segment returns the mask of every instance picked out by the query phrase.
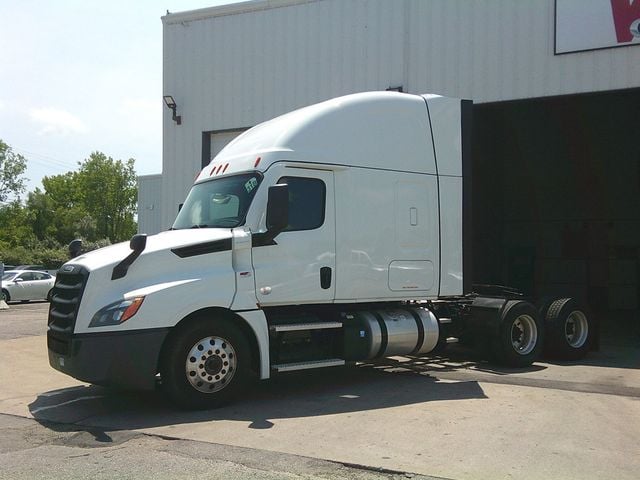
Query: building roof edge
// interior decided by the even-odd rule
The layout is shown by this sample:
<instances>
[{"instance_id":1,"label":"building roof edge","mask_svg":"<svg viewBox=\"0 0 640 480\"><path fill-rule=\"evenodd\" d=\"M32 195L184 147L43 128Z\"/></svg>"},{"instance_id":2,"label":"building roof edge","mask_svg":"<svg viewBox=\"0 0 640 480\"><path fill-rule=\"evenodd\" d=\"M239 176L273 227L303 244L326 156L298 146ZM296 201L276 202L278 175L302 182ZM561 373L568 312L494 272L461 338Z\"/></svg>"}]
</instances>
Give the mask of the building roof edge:
<instances>
[{"instance_id":1,"label":"building roof edge","mask_svg":"<svg viewBox=\"0 0 640 480\"><path fill-rule=\"evenodd\" d=\"M322 0L250 0L241 2L175 13L169 13L161 18L164 25L180 24L181 23L207 19L208 18L219 17L244 13L267 10L304 4L317 2Z\"/></svg>"}]
</instances>

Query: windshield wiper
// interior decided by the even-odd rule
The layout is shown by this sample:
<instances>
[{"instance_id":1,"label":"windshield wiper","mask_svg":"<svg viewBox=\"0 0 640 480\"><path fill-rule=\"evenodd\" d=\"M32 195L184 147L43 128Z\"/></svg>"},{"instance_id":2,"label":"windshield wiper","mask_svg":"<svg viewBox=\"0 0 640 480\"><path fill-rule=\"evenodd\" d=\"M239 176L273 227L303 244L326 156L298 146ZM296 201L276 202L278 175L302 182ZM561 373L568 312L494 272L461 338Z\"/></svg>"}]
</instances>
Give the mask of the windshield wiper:
<instances>
[{"instance_id":1,"label":"windshield wiper","mask_svg":"<svg viewBox=\"0 0 640 480\"><path fill-rule=\"evenodd\" d=\"M193 229L200 228L208 228L211 226L207 224L195 224L190 227L187 228ZM186 229L187 227L170 227L168 230L170 231L177 230Z\"/></svg>"}]
</instances>

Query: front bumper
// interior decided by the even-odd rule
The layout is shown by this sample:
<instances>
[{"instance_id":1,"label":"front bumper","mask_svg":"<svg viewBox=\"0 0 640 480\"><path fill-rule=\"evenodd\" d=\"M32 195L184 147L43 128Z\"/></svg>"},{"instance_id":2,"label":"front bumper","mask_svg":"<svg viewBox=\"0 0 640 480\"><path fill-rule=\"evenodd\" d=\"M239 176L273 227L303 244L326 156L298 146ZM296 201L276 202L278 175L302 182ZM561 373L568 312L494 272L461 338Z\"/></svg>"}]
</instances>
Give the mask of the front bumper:
<instances>
[{"instance_id":1,"label":"front bumper","mask_svg":"<svg viewBox=\"0 0 640 480\"><path fill-rule=\"evenodd\" d=\"M150 329L121 332L113 332L82 334L66 334L54 331L50 328L47 335L49 362L53 368L82 381L98 385L137 390L149 390L154 388L160 350L170 329Z\"/></svg>"}]
</instances>

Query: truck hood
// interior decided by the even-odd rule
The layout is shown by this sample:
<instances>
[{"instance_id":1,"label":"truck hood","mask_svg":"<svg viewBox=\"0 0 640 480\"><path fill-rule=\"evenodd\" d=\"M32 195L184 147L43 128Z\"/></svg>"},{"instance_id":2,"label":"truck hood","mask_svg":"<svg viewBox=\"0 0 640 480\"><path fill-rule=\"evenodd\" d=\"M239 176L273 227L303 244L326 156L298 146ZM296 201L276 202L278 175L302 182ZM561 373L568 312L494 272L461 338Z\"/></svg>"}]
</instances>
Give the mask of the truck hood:
<instances>
[{"instance_id":1,"label":"truck hood","mask_svg":"<svg viewBox=\"0 0 640 480\"><path fill-rule=\"evenodd\" d=\"M140 258L157 252L185 246L195 245L200 243L228 239L232 237L231 230L227 229L204 228L202 229L186 229L167 231L154 235L148 237L145 250L141 254ZM84 266L87 270L92 271L108 266L117 264L130 254L129 242L124 242L89 252L73 259L67 263L71 264Z\"/></svg>"}]
</instances>

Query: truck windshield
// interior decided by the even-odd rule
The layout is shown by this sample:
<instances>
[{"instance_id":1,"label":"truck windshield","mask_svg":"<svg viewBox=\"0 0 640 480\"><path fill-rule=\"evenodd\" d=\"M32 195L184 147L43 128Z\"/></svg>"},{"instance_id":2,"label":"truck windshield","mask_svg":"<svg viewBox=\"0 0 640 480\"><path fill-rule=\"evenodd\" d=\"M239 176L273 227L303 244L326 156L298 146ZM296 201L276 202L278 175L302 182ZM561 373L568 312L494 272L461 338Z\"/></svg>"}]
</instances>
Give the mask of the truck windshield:
<instances>
[{"instance_id":1,"label":"truck windshield","mask_svg":"<svg viewBox=\"0 0 640 480\"><path fill-rule=\"evenodd\" d=\"M249 207L262 178L260 173L252 173L220 178L194 185L190 191L184 204L177 216L172 229L205 228L232 228L243 224Z\"/></svg>"}]
</instances>

